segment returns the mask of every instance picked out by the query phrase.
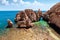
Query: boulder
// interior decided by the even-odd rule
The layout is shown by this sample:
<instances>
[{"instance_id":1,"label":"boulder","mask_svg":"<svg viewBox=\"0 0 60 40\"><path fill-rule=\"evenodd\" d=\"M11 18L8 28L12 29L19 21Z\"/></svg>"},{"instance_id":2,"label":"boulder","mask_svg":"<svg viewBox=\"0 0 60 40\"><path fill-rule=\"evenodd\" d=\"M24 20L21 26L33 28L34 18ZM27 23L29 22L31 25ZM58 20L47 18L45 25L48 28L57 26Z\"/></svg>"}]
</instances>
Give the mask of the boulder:
<instances>
[{"instance_id":1,"label":"boulder","mask_svg":"<svg viewBox=\"0 0 60 40\"><path fill-rule=\"evenodd\" d=\"M59 3L57 3L53 6L49 9L53 12L57 12L60 11L60 1Z\"/></svg>"},{"instance_id":2,"label":"boulder","mask_svg":"<svg viewBox=\"0 0 60 40\"><path fill-rule=\"evenodd\" d=\"M60 3L58 3L55 5L51 8L49 8L51 9L46 12L45 13L43 16L44 20L46 20L53 29L55 29L60 35L59 29L60 31Z\"/></svg>"},{"instance_id":3,"label":"boulder","mask_svg":"<svg viewBox=\"0 0 60 40\"><path fill-rule=\"evenodd\" d=\"M15 22L22 21L26 19L28 19L28 17L24 11L20 11L16 16L15 18Z\"/></svg>"},{"instance_id":4,"label":"boulder","mask_svg":"<svg viewBox=\"0 0 60 40\"><path fill-rule=\"evenodd\" d=\"M20 19L20 14L18 13L15 18L15 22L18 22Z\"/></svg>"},{"instance_id":5,"label":"boulder","mask_svg":"<svg viewBox=\"0 0 60 40\"><path fill-rule=\"evenodd\" d=\"M31 23L32 22L28 16L25 11L22 11L17 14L19 15L16 15L16 17L18 28L27 28L32 26Z\"/></svg>"},{"instance_id":6,"label":"boulder","mask_svg":"<svg viewBox=\"0 0 60 40\"><path fill-rule=\"evenodd\" d=\"M41 16L42 16L42 10L41 12L40 8L36 14L37 18L37 21L39 21Z\"/></svg>"},{"instance_id":7,"label":"boulder","mask_svg":"<svg viewBox=\"0 0 60 40\"><path fill-rule=\"evenodd\" d=\"M33 25L29 19L26 20L17 22L18 28L29 28L33 27Z\"/></svg>"},{"instance_id":8,"label":"boulder","mask_svg":"<svg viewBox=\"0 0 60 40\"><path fill-rule=\"evenodd\" d=\"M31 9L26 9L25 11L27 15L30 19L33 23L34 22L37 21L36 17L37 19L35 12Z\"/></svg>"},{"instance_id":9,"label":"boulder","mask_svg":"<svg viewBox=\"0 0 60 40\"><path fill-rule=\"evenodd\" d=\"M39 8L38 12L36 12L31 9L25 9L23 13L23 11L21 11L17 14L15 18L15 22L16 22L23 19L23 16L25 19L24 15L26 15L29 17L27 18L26 16L27 20L28 18L32 21L31 22L39 21L39 20L42 15L42 13ZM24 14L24 13L25 13L26 14ZM22 18L21 19L21 17L22 17Z\"/></svg>"},{"instance_id":10,"label":"boulder","mask_svg":"<svg viewBox=\"0 0 60 40\"><path fill-rule=\"evenodd\" d=\"M29 18L28 20L27 18L26 23L27 28L29 28L33 27L34 23L33 25L32 23Z\"/></svg>"},{"instance_id":11,"label":"boulder","mask_svg":"<svg viewBox=\"0 0 60 40\"><path fill-rule=\"evenodd\" d=\"M15 18L15 22L17 23L18 27L23 27L21 26L25 27L29 27L33 26L32 22L40 21L39 20L42 15L42 11L41 13L40 8L37 13L32 10L33 9L27 9L23 11L21 11L17 14Z\"/></svg>"},{"instance_id":12,"label":"boulder","mask_svg":"<svg viewBox=\"0 0 60 40\"><path fill-rule=\"evenodd\" d=\"M58 3L51 8L50 9L50 10L45 13L46 17L48 20L48 22L49 20L51 24L52 23L56 25L60 28L60 24L59 26L60 22L59 19L60 21L60 3Z\"/></svg>"},{"instance_id":13,"label":"boulder","mask_svg":"<svg viewBox=\"0 0 60 40\"><path fill-rule=\"evenodd\" d=\"M60 16L57 15L57 13L53 13L51 14L49 19L50 23L52 23L56 25L60 28L60 23L59 19L60 21Z\"/></svg>"},{"instance_id":14,"label":"boulder","mask_svg":"<svg viewBox=\"0 0 60 40\"><path fill-rule=\"evenodd\" d=\"M13 26L13 25L12 21L8 19L8 24L6 28L12 28Z\"/></svg>"}]
</instances>

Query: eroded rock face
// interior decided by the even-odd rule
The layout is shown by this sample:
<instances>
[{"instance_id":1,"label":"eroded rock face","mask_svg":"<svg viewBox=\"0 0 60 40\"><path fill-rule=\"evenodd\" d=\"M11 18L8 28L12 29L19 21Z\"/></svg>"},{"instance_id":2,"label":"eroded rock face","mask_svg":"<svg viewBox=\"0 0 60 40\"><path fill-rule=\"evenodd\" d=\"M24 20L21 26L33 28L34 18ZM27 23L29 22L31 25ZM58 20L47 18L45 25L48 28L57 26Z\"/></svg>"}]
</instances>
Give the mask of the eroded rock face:
<instances>
[{"instance_id":1,"label":"eroded rock face","mask_svg":"<svg viewBox=\"0 0 60 40\"><path fill-rule=\"evenodd\" d=\"M49 9L53 12L57 12L60 11L60 2L56 4L52 7Z\"/></svg>"},{"instance_id":2,"label":"eroded rock face","mask_svg":"<svg viewBox=\"0 0 60 40\"><path fill-rule=\"evenodd\" d=\"M47 11L45 15L48 16L45 18L49 19L47 20L54 24L58 26L60 29L60 24L59 26L60 22L59 19L60 21L60 3L58 3L52 7L49 11Z\"/></svg>"},{"instance_id":3,"label":"eroded rock face","mask_svg":"<svg viewBox=\"0 0 60 40\"><path fill-rule=\"evenodd\" d=\"M50 16L49 21L54 24L58 26L60 29L60 23L59 19L60 21L60 16L56 13L52 13Z\"/></svg>"},{"instance_id":4,"label":"eroded rock face","mask_svg":"<svg viewBox=\"0 0 60 40\"><path fill-rule=\"evenodd\" d=\"M35 12L31 9L27 9L22 12L19 12L16 16L15 21L19 21L19 20L23 19L23 16L25 20L26 19L28 19L28 17L31 21L32 22L39 21L39 19L42 15L42 13L39 8L38 12ZM25 15L26 16L24 16L24 15ZM26 17L27 18L25 18L25 17Z\"/></svg>"},{"instance_id":5,"label":"eroded rock face","mask_svg":"<svg viewBox=\"0 0 60 40\"><path fill-rule=\"evenodd\" d=\"M15 22L18 22L20 19L20 14L17 14L15 20Z\"/></svg>"},{"instance_id":6,"label":"eroded rock face","mask_svg":"<svg viewBox=\"0 0 60 40\"><path fill-rule=\"evenodd\" d=\"M17 22L18 27L22 27L23 28L33 26L31 25L30 25L32 21L30 20L25 11L23 11L19 12L16 16L16 19L15 19Z\"/></svg>"},{"instance_id":7,"label":"eroded rock face","mask_svg":"<svg viewBox=\"0 0 60 40\"><path fill-rule=\"evenodd\" d=\"M41 12L40 8L36 14L37 18L37 21L39 21L39 20L42 15L42 10Z\"/></svg>"},{"instance_id":8,"label":"eroded rock face","mask_svg":"<svg viewBox=\"0 0 60 40\"><path fill-rule=\"evenodd\" d=\"M8 19L8 23L7 28L12 28L13 26L13 25L12 21Z\"/></svg>"},{"instance_id":9,"label":"eroded rock face","mask_svg":"<svg viewBox=\"0 0 60 40\"><path fill-rule=\"evenodd\" d=\"M37 21L35 12L31 9L26 9L25 11L27 15L30 19L32 22L33 22Z\"/></svg>"},{"instance_id":10,"label":"eroded rock face","mask_svg":"<svg viewBox=\"0 0 60 40\"><path fill-rule=\"evenodd\" d=\"M59 29L60 31L60 3L58 3L51 8L49 9L51 10L49 10L45 13L43 17L44 17L45 20L50 24L51 24L52 27L57 31L58 31L59 35L60 34Z\"/></svg>"},{"instance_id":11,"label":"eroded rock face","mask_svg":"<svg viewBox=\"0 0 60 40\"><path fill-rule=\"evenodd\" d=\"M28 19L28 17L24 11L19 12L16 16L15 21L24 21Z\"/></svg>"},{"instance_id":12,"label":"eroded rock face","mask_svg":"<svg viewBox=\"0 0 60 40\"><path fill-rule=\"evenodd\" d=\"M40 16L41 18L42 12L41 13L40 8L37 13L35 12L31 9L25 9L27 10L21 11L16 15L15 20L15 21L18 25L18 27L23 27L21 26L25 27L29 27L34 26L30 23L34 22L39 21Z\"/></svg>"}]
</instances>

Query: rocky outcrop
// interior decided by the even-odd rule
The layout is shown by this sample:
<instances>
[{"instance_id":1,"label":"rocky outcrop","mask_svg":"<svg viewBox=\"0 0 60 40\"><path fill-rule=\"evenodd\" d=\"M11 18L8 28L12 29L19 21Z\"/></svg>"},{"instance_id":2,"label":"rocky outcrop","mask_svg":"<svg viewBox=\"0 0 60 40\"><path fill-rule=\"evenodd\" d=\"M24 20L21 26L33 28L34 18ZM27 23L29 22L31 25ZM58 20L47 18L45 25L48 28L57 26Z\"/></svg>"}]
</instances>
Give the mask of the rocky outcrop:
<instances>
[{"instance_id":1,"label":"rocky outcrop","mask_svg":"<svg viewBox=\"0 0 60 40\"><path fill-rule=\"evenodd\" d=\"M19 19L20 21L23 16L23 18L31 20L31 22L35 22L40 20L39 19L42 15L42 13L39 8L38 12L35 12L31 9L27 9L25 10L20 12L16 15L15 22L19 21ZM24 15L25 15L25 16L24 17ZM25 17L26 17L27 18L25 18Z\"/></svg>"},{"instance_id":2,"label":"rocky outcrop","mask_svg":"<svg viewBox=\"0 0 60 40\"><path fill-rule=\"evenodd\" d=\"M49 9L51 10L49 10L45 13L43 17L44 17L44 18L49 24L54 25L56 26L52 26L53 28L59 32L60 35L59 29L60 31L60 20L59 22L60 18L60 3L58 3L51 8Z\"/></svg>"},{"instance_id":3,"label":"rocky outcrop","mask_svg":"<svg viewBox=\"0 0 60 40\"><path fill-rule=\"evenodd\" d=\"M49 9L53 12L59 12L60 10L60 2L56 4L52 7Z\"/></svg>"},{"instance_id":4,"label":"rocky outcrop","mask_svg":"<svg viewBox=\"0 0 60 40\"><path fill-rule=\"evenodd\" d=\"M13 26L13 25L12 21L8 19L8 23L7 28L12 28Z\"/></svg>"},{"instance_id":5,"label":"rocky outcrop","mask_svg":"<svg viewBox=\"0 0 60 40\"><path fill-rule=\"evenodd\" d=\"M60 16L56 13L52 13L50 16L49 21L54 24L58 26L60 29L60 23L59 19L60 21Z\"/></svg>"},{"instance_id":6,"label":"rocky outcrop","mask_svg":"<svg viewBox=\"0 0 60 40\"><path fill-rule=\"evenodd\" d=\"M49 8L51 9L47 11L44 15L45 19L47 19L47 20L51 22L49 23L52 23L56 25L60 28L60 24L59 26L60 22L59 19L60 21L60 3L58 3L55 5L51 8Z\"/></svg>"},{"instance_id":7,"label":"rocky outcrop","mask_svg":"<svg viewBox=\"0 0 60 40\"><path fill-rule=\"evenodd\" d=\"M28 17L29 17L32 22L33 22L37 21L36 17L37 19L36 14L32 9L26 9L25 11Z\"/></svg>"},{"instance_id":8,"label":"rocky outcrop","mask_svg":"<svg viewBox=\"0 0 60 40\"><path fill-rule=\"evenodd\" d=\"M21 11L17 14L15 18L15 22L17 23L18 27L23 27L21 26L25 27L29 27L33 26L32 23L38 21L39 21L40 17L41 17L42 13L40 10L40 8L37 13L35 12L31 9L27 9L23 11Z\"/></svg>"},{"instance_id":9,"label":"rocky outcrop","mask_svg":"<svg viewBox=\"0 0 60 40\"><path fill-rule=\"evenodd\" d=\"M41 12L40 8L36 14L37 18L37 21L39 21L41 16L42 16L42 10Z\"/></svg>"},{"instance_id":10,"label":"rocky outcrop","mask_svg":"<svg viewBox=\"0 0 60 40\"><path fill-rule=\"evenodd\" d=\"M15 21L15 22L22 21L24 21L28 19L28 17L24 11L19 12L16 16Z\"/></svg>"},{"instance_id":11,"label":"rocky outcrop","mask_svg":"<svg viewBox=\"0 0 60 40\"><path fill-rule=\"evenodd\" d=\"M17 22L18 27L31 27L32 25L31 26L31 21L29 17L27 15L25 11L20 11L22 12L19 12L16 16L15 22Z\"/></svg>"},{"instance_id":12,"label":"rocky outcrop","mask_svg":"<svg viewBox=\"0 0 60 40\"><path fill-rule=\"evenodd\" d=\"M14 20L16 22L18 22L20 19L20 14L17 14Z\"/></svg>"}]
</instances>

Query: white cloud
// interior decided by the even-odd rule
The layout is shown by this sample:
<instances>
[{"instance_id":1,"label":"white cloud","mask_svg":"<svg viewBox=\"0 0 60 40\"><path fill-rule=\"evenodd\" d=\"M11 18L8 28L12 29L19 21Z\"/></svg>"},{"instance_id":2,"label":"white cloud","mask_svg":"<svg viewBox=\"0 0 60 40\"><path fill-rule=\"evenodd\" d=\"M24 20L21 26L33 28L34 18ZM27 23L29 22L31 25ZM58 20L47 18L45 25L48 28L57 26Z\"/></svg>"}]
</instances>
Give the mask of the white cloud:
<instances>
[{"instance_id":1,"label":"white cloud","mask_svg":"<svg viewBox=\"0 0 60 40\"><path fill-rule=\"evenodd\" d=\"M11 6L6 8L9 8L11 10L12 7L14 10L18 9L16 10L22 9L23 9L23 10L28 8L31 9L37 10L38 9L45 10L47 6L46 4L41 3L37 1L36 0L32 3L28 1L26 2L22 0L13 0L13 2L12 3L8 3L10 2L6 0L2 0L2 4L9 6ZM19 1L19 2L18 3L18 1ZM44 9L44 7L45 7L45 8ZM47 7L47 9L48 9L48 8Z\"/></svg>"},{"instance_id":2,"label":"white cloud","mask_svg":"<svg viewBox=\"0 0 60 40\"><path fill-rule=\"evenodd\" d=\"M2 4L7 5L9 5L9 2L6 0L2 0Z\"/></svg>"},{"instance_id":3,"label":"white cloud","mask_svg":"<svg viewBox=\"0 0 60 40\"><path fill-rule=\"evenodd\" d=\"M33 3L33 5L35 5L40 6L38 5L42 6L46 5L35 0Z\"/></svg>"},{"instance_id":4,"label":"white cloud","mask_svg":"<svg viewBox=\"0 0 60 40\"><path fill-rule=\"evenodd\" d=\"M22 0L20 0L20 4L27 5L25 4L35 6L37 5L38 7L39 5L43 6L46 5L35 0L33 3L29 2L25 2Z\"/></svg>"},{"instance_id":5,"label":"white cloud","mask_svg":"<svg viewBox=\"0 0 60 40\"><path fill-rule=\"evenodd\" d=\"M26 4L30 5L32 3L28 2L24 2L23 0L20 0L20 4L25 5L23 4L27 5Z\"/></svg>"},{"instance_id":6,"label":"white cloud","mask_svg":"<svg viewBox=\"0 0 60 40\"><path fill-rule=\"evenodd\" d=\"M42 10L41 6L42 7L46 6L46 4L41 3L37 1L36 0L32 3L28 1L29 2L25 2L22 0L20 0L20 4L24 6L25 4L25 9L28 8L30 8L35 10L36 8L36 10L41 8Z\"/></svg>"}]
</instances>

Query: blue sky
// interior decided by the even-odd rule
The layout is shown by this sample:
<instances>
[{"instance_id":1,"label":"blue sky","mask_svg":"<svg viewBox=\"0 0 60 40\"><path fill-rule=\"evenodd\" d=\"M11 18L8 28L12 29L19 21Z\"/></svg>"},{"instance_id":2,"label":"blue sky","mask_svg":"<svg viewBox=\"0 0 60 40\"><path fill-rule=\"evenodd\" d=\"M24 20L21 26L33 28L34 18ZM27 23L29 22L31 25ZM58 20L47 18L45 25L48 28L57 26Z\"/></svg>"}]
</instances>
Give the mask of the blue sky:
<instances>
[{"instance_id":1,"label":"blue sky","mask_svg":"<svg viewBox=\"0 0 60 40\"><path fill-rule=\"evenodd\" d=\"M3 10L18 10L31 9L36 10L41 9L42 11L47 10L48 10L55 4L59 2L60 2L60 0L0 0L0 11Z\"/></svg>"}]
</instances>

